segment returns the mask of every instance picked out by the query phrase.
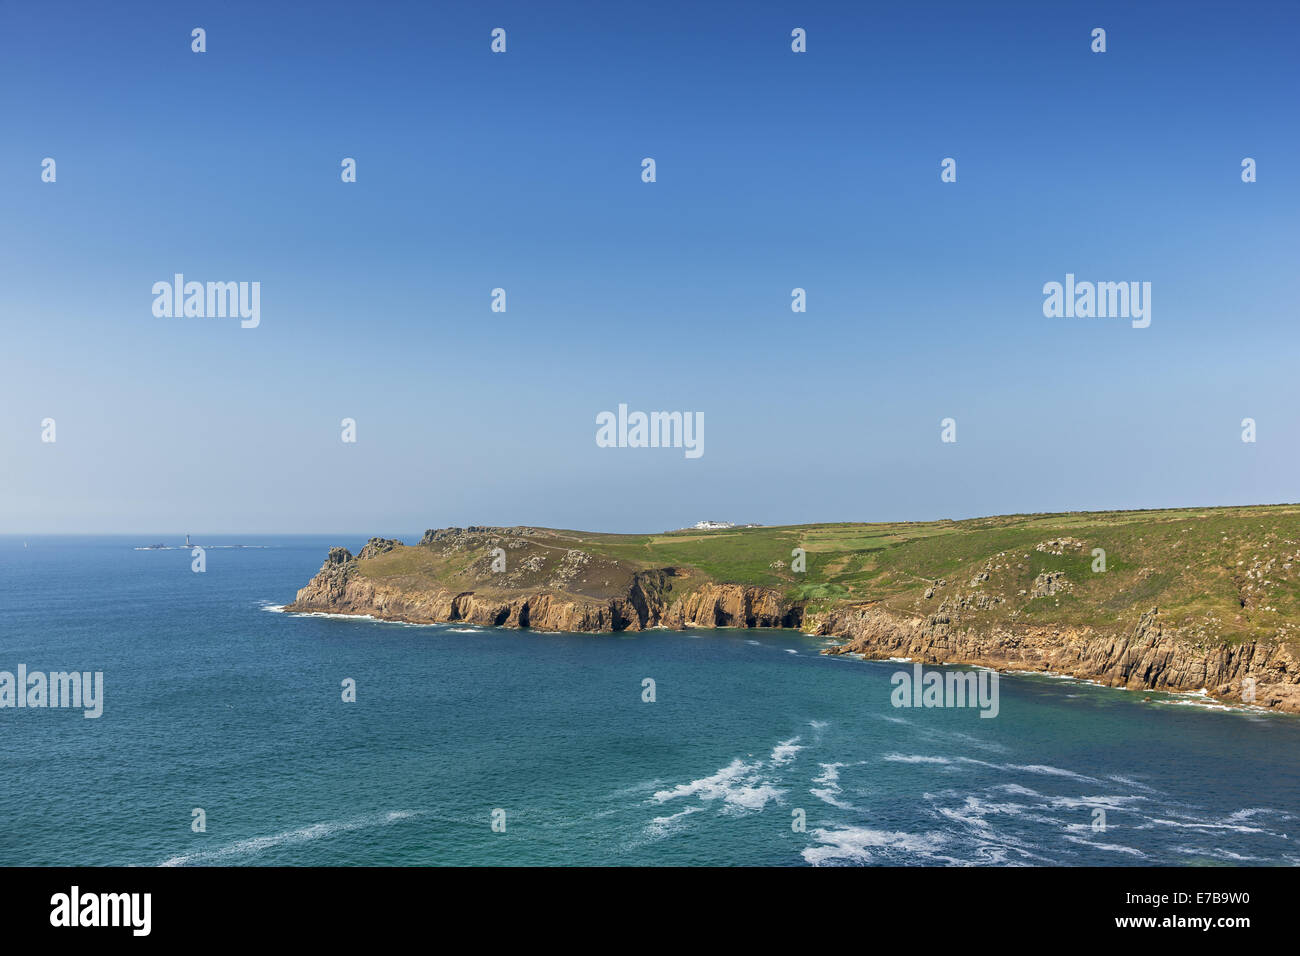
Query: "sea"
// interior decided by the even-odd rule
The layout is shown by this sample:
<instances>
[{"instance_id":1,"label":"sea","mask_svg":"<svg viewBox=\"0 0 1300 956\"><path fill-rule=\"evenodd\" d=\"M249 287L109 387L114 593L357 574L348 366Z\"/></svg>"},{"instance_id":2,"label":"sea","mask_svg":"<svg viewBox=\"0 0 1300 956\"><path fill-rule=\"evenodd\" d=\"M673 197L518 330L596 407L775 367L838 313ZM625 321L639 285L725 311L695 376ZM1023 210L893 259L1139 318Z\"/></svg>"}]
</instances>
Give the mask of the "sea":
<instances>
[{"instance_id":1,"label":"sea","mask_svg":"<svg viewBox=\"0 0 1300 956\"><path fill-rule=\"evenodd\" d=\"M1300 717L1218 706L1200 696L1124 691L1052 676L1001 674L997 716L986 719L976 707L898 707L894 676L912 665L823 655L827 640L778 630L691 630L597 635L535 632L456 625L411 625L282 611L336 544L358 550L365 536L195 536L205 550L201 573L188 549L136 550L159 539L144 537L0 537L0 671L103 673L102 714L88 719L83 708L0 708L0 864L173 866L322 865L662 865L860 866L1291 865L1300 863Z\"/></svg>"}]
</instances>

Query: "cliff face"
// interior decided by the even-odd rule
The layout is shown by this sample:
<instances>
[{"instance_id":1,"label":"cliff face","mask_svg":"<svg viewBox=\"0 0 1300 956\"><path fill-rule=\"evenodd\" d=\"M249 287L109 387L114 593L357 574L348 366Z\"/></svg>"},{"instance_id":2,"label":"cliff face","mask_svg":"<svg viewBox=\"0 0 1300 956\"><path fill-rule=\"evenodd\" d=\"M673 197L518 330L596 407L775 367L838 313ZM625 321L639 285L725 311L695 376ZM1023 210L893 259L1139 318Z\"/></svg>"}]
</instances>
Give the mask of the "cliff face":
<instances>
[{"instance_id":1,"label":"cliff face","mask_svg":"<svg viewBox=\"0 0 1300 956\"><path fill-rule=\"evenodd\" d=\"M409 588L375 581L358 572L356 561L391 550L390 542L373 538L355 559L346 548L333 548L321 569L285 610L353 614L418 623L465 623L489 626L522 627L548 631L605 632L653 628L798 627L802 620L802 605L785 600L772 589L737 585L706 584L683 598L672 596L670 583L677 573L671 568L637 572L625 594L604 599L552 590L506 590L495 588L461 591L438 588Z\"/></svg>"},{"instance_id":2,"label":"cliff face","mask_svg":"<svg viewBox=\"0 0 1300 956\"><path fill-rule=\"evenodd\" d=\"M695 568L646 568L583 550L581 538L557 544L532 528L431 530L417 549L389 539L372 538L355 558L346 548L333 548L319 571L286 610L354 614L418 623L453 623L572 632L606 632L655 628L797 628L843 641L825 653L852 653L875 659L904 657L923 662L988 666L1004 670L1048 671L1132 689L1193 692L1204 689L1216 698L1300 713L1300 663L1294 642L1226 639L1171 626L1154 606L1113 627L1040 624L989 618L1008 598L979 592L953 595L928 614L920 608L945 587L942 579L927 587L912 611L875 602L846 603L812 614L778 588L713 582ZM1043 573L1034 579L1032 600L1053 600L1068 591L1063 575ZM971 579L972 587L984 587L991 573L982 570Z\"/></svg>"},{"instance_id":3,"label":"cliff face","mask_svg":"<svg viewBox=\"0 0 1300 956\"><path fill-rule=\"evenodd\" d=\"M844 643L827 651L831 654L859 653L869 658L905 657L924 662L988 666L1001 670L1049 671L1129 689L1193 692L1205 689L1218 700L1242 702L1244 687L1254 682L1255 705L1300 713L1300 662L1286 646L1277 644L1197 642L1165 630L1156 607L1145 612L1130 632L1106 635L1090 629L1020 626L979 630L962 626L946 613L922 617L904 617L870 603L812 617L807 621L809 633L846 638Z\"/></svg>"}]
</instances>

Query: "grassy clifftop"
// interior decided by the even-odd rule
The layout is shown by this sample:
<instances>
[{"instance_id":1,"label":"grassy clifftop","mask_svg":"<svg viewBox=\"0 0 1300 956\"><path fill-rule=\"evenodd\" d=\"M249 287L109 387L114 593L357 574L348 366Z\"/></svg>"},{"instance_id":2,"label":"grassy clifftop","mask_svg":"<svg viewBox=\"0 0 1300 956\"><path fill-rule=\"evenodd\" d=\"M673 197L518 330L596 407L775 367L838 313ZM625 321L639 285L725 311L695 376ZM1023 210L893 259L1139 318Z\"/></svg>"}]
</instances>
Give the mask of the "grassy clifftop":
<instances>
[{"instance_id":1,"label":"grassy clifftop","mask_svg":"<svg viewBox=\"0 0 1300 956\"><path fill-rule=\"evenodd\" d=\"M1134 626L1143 612L1157 605L1164 620L1190 636L1216 642L1296 641L1300 618L1300 504L1256 507L1021 515L928 523L830 524L637 535L614 535L541 528L484 528L431 530L418 545L372 544L357 557L356 572L377 584L412 590L438 588L486 594L538 590L602 599L626 595L639 572L671 568L671 598L685 597L708 585L735 584L770 588L816 612L873 601L899 612L926 613L945 605L973 613L990 625L1041 624L1109 629ZM795 548L805 551L806 571L792 570ZM1096 548L1105 551L1105 571L1094 570Z\"/></svg>"}]
</instances>

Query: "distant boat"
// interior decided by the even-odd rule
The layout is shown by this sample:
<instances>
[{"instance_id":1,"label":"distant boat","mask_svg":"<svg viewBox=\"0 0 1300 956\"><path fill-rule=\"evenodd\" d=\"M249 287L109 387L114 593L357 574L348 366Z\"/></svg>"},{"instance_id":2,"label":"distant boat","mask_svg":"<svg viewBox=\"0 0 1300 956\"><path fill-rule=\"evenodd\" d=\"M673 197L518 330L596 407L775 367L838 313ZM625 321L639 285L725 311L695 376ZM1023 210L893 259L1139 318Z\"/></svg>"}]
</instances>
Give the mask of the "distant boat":
<instances>
[{"instance_id":1,"label":"distant boat","mask_svg":"<svg viewBox=\"0 0 1300 956\"><path fill-rule=\"evenodd\" d=\"M193 546L191 543L189 534L187 532L185 539L185 548L192 548Z\"/></svg>"}]
</instances>

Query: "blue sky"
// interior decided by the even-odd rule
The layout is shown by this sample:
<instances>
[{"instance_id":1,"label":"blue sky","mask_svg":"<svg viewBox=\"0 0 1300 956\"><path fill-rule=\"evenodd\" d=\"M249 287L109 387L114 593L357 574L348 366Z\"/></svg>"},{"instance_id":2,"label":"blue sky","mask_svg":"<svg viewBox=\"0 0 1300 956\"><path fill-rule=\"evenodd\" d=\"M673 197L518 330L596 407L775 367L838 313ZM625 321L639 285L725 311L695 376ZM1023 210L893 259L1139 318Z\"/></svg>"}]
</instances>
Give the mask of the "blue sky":
<instances>
[{"instance_id":1,"label":"blue sky","mask_svg":"<svg viewBox=\"0 0 1300 956\"><path fill-rule=\"evenodd\" d=\"M1300 459L1297 185L1298 9L1290 3L529 4L319 4L295 13L259 4L8 4L0 9L0 398L0 532L386 532L456 524L538 524L617 531L661 530L708 518L767 523L941 518L1017 512L1295 501ZM677 449L597 448L595 415L618 407L703 412L706 454L690 461ZM1082 279L1152 283L1152 323L1044 317L1042 286L1070 272ZM151 286L179 271L194 280L261 282L261 323L153 316ZM508 53L489 52L492 28L507 29ZM1241 183L1241 158L1257 159L1258 183ZM958 160L958 182L940 183L942 158ZM341 158L357 159L358 182L340 182ZM790 312L791 288L807 289L808 312ZM808 53L790 52L792 28L807 29ZM1090 52L1092 28L1107 29L1107 53ZM957 419L957 443L940 442L942 418ZM190 52L193 27L207 29L207 53ZM1242 418L1257 419L1257 443L1240 441ZM507 289L507 313L489 311L494 287ZM358 442L340 441L342 418L357 420ZM41 182L42 158L57 160L57 183ZM645 156L657 160L657 183L640 181ZM40 442L44 418L56 419L57 442Z\"/></svg>"}]
</instances>

